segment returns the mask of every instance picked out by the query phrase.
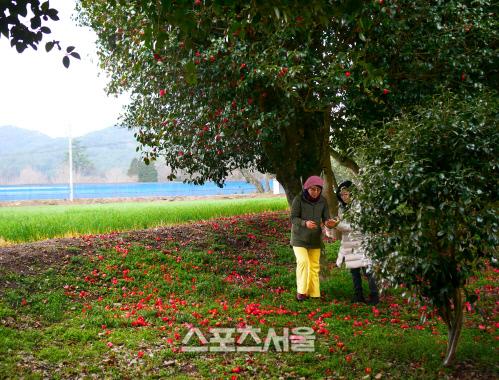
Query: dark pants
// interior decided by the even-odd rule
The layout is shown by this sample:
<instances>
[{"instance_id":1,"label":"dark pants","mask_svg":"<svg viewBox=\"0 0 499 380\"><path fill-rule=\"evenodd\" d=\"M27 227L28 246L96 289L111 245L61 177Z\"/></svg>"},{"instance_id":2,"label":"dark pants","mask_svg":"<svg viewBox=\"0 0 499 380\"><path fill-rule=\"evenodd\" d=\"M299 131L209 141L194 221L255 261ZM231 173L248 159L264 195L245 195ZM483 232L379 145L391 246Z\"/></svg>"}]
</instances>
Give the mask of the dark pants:
<instances>
[{"instance_id":1,"label":"dark pants","mask_svg":"<svg viewBox=\"0 0 499 380\"><path fill-rule=\"evenodd\" d=\"M362 273L367 277L371 297L378 297L378 290L375 279L372 272L367 272L366 267L362 268L351 268L351 272L354 288L355 295L358 296L363 297L362 280Z\"/></svg>"}]
</instances>

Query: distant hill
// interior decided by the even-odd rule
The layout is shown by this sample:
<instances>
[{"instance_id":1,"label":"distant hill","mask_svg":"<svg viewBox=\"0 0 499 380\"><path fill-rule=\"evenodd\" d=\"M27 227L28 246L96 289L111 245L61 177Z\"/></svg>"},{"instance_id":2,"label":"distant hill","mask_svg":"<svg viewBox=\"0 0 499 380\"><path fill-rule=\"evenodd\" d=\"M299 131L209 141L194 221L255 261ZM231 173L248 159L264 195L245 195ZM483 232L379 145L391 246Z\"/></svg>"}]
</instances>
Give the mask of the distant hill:
<instances>
[{"instance_id":1,"label":"distant hill","mask_svg":"<svg viewBox=\"0 0 499 380\"><path fill-rule=\"evenodd\" d=\"M0 184L13 182L24 171L34 171L42 177L47 177L49 183L65 165L64 163L68 150L68 142L66 138L52 138L42 133L23 129L12 126L0 126ZM79 143L89 160L96 169L96 175L102 176L111 171L126 173L132 159L138 156L135 150L137 145L132 132L123 128L112 127L90 133L76 139Z\"/></svg>"}]
</instances>

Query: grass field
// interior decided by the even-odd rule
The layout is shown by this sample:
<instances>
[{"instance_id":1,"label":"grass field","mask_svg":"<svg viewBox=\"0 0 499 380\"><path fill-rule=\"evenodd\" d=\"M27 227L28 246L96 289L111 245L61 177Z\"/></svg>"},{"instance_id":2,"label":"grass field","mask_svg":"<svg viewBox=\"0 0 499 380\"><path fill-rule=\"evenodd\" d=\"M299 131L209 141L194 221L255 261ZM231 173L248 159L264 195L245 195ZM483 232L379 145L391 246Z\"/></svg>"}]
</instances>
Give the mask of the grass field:
<instances>
[{"instance_id":1,"label":"grass field","mask_svg":"<svg viewBox=\"0 0 499 380\"><path fill-rule=\"evenodd\" d=\"M112 203L93 205L63 205L16 207L0 207L0 243L15 243L33 241L57 237L62 237L137 229L141 229L192 221L196 221L225 216L238 215L266 211L285 210L288 206L285 198L249 198L247 199L212 200L183 201L175 202L132 202Z\"/></svg>"},{"instance_id":2,"label":"grass field","mask_svg":"<svg viewBox=\"0 0 499 380\"><path fill-rule=\"evenodd\" d=\"M139 232L83 236L70 246L58 248L66 260L26 274L23 266L0 269L0 378L211 378L231 379L244 378L445 379L489 379L499 377L497 356L499 333L497 289L499 285L497 270L490 268L472 281L471 287L481 298L466 311L465 328L458 348L456 366L443 369L441 363L446 343L446 328L440 319L423 305L408 301L400 289L388 289L377 307L349 303L352 287L349 271L332 267L338 248L338 242L328 241L322 261L321 284L323 299L295 302L294 256L288 244L289 224L287 212L271 212L244 216L235 216ZM299 327L305 328L313 339L310 352L300 352L306 339ZM189 352L189 347L203 352ZM235 337L243 341L235 345ZM247 352L254 348L261 352Z\"/></svg>"}]
</instances>

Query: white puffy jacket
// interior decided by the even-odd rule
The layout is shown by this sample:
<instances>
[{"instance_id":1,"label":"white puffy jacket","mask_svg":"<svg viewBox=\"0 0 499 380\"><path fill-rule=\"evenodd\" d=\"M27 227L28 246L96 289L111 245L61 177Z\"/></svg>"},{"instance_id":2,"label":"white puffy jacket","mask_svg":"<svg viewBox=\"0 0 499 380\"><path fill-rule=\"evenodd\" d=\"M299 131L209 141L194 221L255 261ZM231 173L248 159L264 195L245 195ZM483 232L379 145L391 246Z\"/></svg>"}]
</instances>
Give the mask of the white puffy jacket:
<instances>
[{"instance_id":1,"label":"white puffy jacket","mask_svg":"<svg viewBox=\"0 0 499 380\"><path fill-rule=\"evenodd\" d=\"M359 232L353 229L349 222L342 220L335 228L342 232L342 236L341 245L336 263L339 268L344 263L347 268L354 268L367 267L371 265L371 262L365 253L365 251L362 247L362 243L363 235ZM333 229L325 228L326 235L333 238L334 234Z\"/></svg>"}]
</instances>

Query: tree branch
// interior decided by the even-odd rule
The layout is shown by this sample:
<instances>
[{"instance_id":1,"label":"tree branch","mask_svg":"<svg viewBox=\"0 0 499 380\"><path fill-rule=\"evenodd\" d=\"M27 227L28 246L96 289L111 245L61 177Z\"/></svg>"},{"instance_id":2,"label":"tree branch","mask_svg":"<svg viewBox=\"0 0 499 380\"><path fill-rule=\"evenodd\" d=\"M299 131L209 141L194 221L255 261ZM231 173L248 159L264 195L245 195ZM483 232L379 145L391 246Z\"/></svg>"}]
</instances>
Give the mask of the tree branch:
<instances>
[{"instance_id":1,"label":"tree branch","mask_svg":"<svg viewBox=\"0 0 499 380\"><path fill-rule=\"evenodd\" d=\"M355 161L348 157L340 154L340 153L331 148L330 151L331 157L336 160L339 164L349 169L353 174L358 175L359 173L359 169L360 169L358 165Z\"/></svg>"}]
</instances>

